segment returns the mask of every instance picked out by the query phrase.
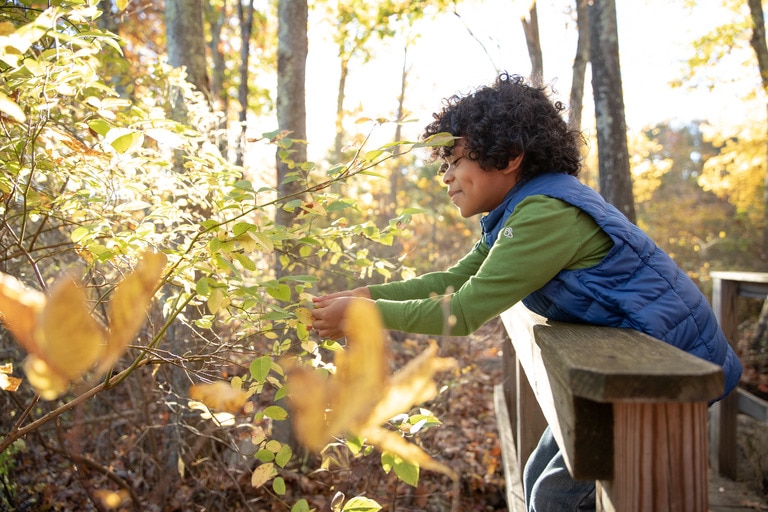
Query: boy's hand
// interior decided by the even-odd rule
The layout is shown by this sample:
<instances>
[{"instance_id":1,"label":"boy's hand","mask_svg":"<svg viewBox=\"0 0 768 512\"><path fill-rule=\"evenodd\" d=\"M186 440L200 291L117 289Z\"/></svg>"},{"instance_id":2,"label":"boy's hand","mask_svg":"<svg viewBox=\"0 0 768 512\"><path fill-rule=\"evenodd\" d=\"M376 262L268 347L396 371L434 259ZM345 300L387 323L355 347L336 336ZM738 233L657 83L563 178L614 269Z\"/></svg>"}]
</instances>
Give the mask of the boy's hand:
<instances>
[{"instance_id":1,"label":"boy's hand","mask_svg":"<svg viewBox=\"0 0 768 512\"><path fill-rule=\"evenodd\" d=\"M365 286L355 289L313 298L314 308L312 311L313 321L312 327L322 337L328 339L337 339L343 337L342 323L346 314L346 310L351 300L355 298L362 298L370 300L370 294Z\"/></svg>"},{"instance_id":2,"label":"boy's hand","mask_svg":"<svg viewBox=\"0 0 768 512\"><path fill-rule=\"evenodd\" d=\"M358 297L368 299L372 298L367 287L359 287L354 289L342 291L317 297L313 297L313 301L316 307L324 307L319 305L326 301L343 297Z\"/></svg>"}]
</instances>

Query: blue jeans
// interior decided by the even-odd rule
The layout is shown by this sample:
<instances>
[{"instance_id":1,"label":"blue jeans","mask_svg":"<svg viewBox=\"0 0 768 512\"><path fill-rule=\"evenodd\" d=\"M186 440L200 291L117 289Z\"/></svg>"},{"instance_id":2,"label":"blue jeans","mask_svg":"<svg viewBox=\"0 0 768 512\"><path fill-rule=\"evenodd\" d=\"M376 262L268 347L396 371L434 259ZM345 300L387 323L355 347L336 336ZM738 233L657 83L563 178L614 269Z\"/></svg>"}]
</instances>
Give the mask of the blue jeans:
<instances>
[{"instance_id":1,"label":"blue jeans","mask_svg":"<svg viewBox=\"0 0 768 512\"><path fill-rule=\"evenodd\" d=\"M524 468L523 481L525 494L526 510L530 512L541 512L594 511L596 507L595 498L595 481L578 481L573 479L568 472L564 459L548 426L542 435L537 447L532 453Z\"/></svg>"}]
</instances>

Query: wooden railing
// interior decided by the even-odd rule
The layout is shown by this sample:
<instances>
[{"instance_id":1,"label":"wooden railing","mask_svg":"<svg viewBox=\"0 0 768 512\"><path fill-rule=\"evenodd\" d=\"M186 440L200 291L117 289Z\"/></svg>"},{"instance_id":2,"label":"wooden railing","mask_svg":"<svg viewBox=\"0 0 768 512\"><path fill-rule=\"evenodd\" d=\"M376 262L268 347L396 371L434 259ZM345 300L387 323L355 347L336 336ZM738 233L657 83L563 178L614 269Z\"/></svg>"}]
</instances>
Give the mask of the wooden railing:
<instances>
[{"instance_id":1,"label":"wooden railing","mask_svg":"<svg viewBox=\"0 0 768 512\"><path fill-rule=\"evenodd\" d=\"M708 503L707 446L707 404L723 392L723 373L719 367L637 331L553 322L532 313L519 303L501 316L510 339L504 349L505 382L496 389L495 400L501 435L507 481L507 498L511 510L523 510L523 498L520 480L521 470L535 446L545 426L549 423L574 479L596 480L598 489L598 510L707 512Z\"/></svg>"},{"instance_id":2,"label":"wooden railing","mask_svg":"<svg viewBox=\"0 0 768 512\"><path fill-rule=\"evenodd\" d=\"M732 272L718 271L709 273L713 283L712 306L719 323L726 337L733 346L737 342L739 320L737 313L737 302L739 297L747 297L764 301L768 295L768 273L750 272ZM710 426L711 454L710 459L713 470L734 480L737 480L737 416L740 410L746 409L752 416L756 413L749 411L750 399L748 393L732 393L712 407L713 418ZM762 405L763 415L766 408Z\"/></svg>"}]
</instances>

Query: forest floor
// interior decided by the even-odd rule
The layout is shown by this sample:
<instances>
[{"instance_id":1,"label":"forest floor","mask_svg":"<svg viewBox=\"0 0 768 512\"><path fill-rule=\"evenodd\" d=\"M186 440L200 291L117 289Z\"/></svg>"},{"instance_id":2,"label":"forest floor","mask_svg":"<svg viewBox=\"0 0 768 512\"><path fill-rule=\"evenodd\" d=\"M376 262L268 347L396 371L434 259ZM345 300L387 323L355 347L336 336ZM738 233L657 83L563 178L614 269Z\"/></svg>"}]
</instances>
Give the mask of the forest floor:
<instances>
[{"instance_id":1,"label":"forest floor","mask_svg":"<svg viewBox=\"0 0 768 512\"><path fill-rule=\"evenodd\" d=\"M310 473L300 479L303 496L319 511L331 510L331 500L341 491L347 499L360 495L376 500L385 512L449 512L457 499L455 510L466 512L507 511L500 443L493 403L493 387L502 382L502 362L501 353L505 336L500 319L489 323L469 337L444 337L439 340L440 356L456 358L458 365L458 374L449 372L437 375L438 386L444 389L433 402L423 404L443 423L409 441L416 442L436 460L454 469L461 476L457 495L451 480L442 474L421 470L417 488L396 479L394 472L387 474L382 468L378 454L348 461L346 468L333 468L327 472ZM394 333L391 348L394 368L400 368L427 348L427 337ZM281 510L277 508L265 508L260 510Z\"/></svg>"},{"instance_id":2,"label":"forest floor","mask_svg":"<svg viewBox=\"0 0 768 512\"><path fill-rule=\"evenodd\" d=\"M79 445L98 445L99 429L110 428L118 441L105 448L62 453L53 438L31 434L24 449L10 459L0 455L0 510L30 511L124 511L173 512L177 511L288 512L299 499L306 499L310 507L320 512L336 512L338 504L360 495L376 500L385 512L447 512L455 509L464 512L491 512L507 510L499 439L493 403L493 386L502 382L503 327L497 318L469 337L446 337L439 339L440 355L458 360L458 371L438 374L438 387L444 390L431 402L424 404L443 424L421 432L411 439L438 461L454 469L460 476L458 488L444 475L422 469L416 488L383 471L378 452L355 458L346 448L335 451L337 463L321 471L319 457L295 454L291 466L279 472L286 482L285 494L277 495L269 483L257 489L251 486L251 475L256 462L253 457L221 448L224 444L214 443L181 472L167 451L158 452L149 464L153 450L141 444L149 429L122 432L117 422L80 435ZM742 462L749 466L750 486L762 495L767 494L765 471L766 428L753 429L740 440ZM392 333L392 369L401 368L428 347L428 337ZM131 488L132 500L124 491L121 504L109 510L97 496L105 489L117 489L126 482ZM59 435L59 446L72 444L73 429L64 428ZM214 434L197 432L189 437L189 446L203 439L213 440ZM162 403L151 413L156 417L162 414ZM192 432L202 424L190 424L184 428ZM745 442L759 447L744 450ZM111 461L96 465L93 460Z\"/></svg>"},{"instance_id":3,"label":"forest floor","mask_svg":"<svg viewBox=\"0 0 768 512\"><path fill-rule=\"evenodd\" d=\"M410 486L383 470L378 452L355 458L345 449L337 451L339 464L321 471L319 456L293 457L299 462L279 472L286 482L286 494L277 496L269 483L256 490L251 485L251 473L255 466L253 457L214 450L186 467L183 479L166 451L155 453L154 462L146 463L153 451L141 443L148 433L122 432L116 423L78 429L61 428L58 441L33 434L25 442L25 448L9 459L0 457L0 509L19 511L133 511L168 512L175 511L288 512L296 501L303 498L317 511L331 511L342 495L346 501L356 496L364 496L377 501L385 512L427 511L440 512L453 509L465 512L506 510L501 452L493 406L493 387L502 380L501 352L504 335L500 321L493 321L470 337L448 337L439 339L440 355L458 360L458 371L438 374L438 387L444 389L434 401L424 404L443 424L420 432L409 442L416 442L434 458L459 473L458 496L452 481L443 474L421 470L417 487ZM393 369L401 368L428 346L428 337L394 335L391 345ZM117 441L106 451L87 448L107 430ZM110 497L120 504L113 508L104 507L104 489L114 489ZM57 446L75 445L83 449L63 453ZM115 494L121 483L131 486L132 500L126 491ZM154 417L162 414L163 404L155 407ZM164 459L170 461L164 469L160 465Z\"/></svg>"}]
</instances>

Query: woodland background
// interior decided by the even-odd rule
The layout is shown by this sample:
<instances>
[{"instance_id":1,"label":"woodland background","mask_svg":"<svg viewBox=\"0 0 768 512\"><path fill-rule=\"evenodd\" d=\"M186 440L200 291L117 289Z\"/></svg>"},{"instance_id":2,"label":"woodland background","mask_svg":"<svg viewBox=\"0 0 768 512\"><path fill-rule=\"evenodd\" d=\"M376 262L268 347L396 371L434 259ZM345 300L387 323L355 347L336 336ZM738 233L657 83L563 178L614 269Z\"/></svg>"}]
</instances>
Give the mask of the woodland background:
<instances>
[{"instance_id":1,"label":"woodland background","mask_svg":"<svg viewBox=\"0 0 768 512\"><path fill-rule=\"evenodd\" d=\"M414 117L409 51L453 52L450 40L422 38L433 25L474 9L472 1L182 0L5 0L0 11L0 270L42 291L64 273L73 273L86 289L95 315L103 319L111 291L148 247L164 252L170 262L144 328L106 380L87 379L56 400L44 401L27 385L21 365L26 353L1 329L0 508L15 510L447 510L458 499L466 510L504 510L498 443L490 403L492 386L500 377L498 358L502 336L494 321L468 340L441 337L441 351L460 360L457 371L440 377L441 394L434 401L399 417L395 428L461 473L459 497L447 479L348 442L333 443L320 457L306 452L291 439L285 399L283 355L327 363L338 346L311 336L302 311L311 295L446 267L471 248L477 238L476 219L462 220L445 198L416 130L429 120ZM750 114L727 124L715 119L663 120L635 131L625 124L619 47L624 43L614 1L559 2L559 20L540 19L536 3L518 1L520 17L511 21L525 34L516 55L527 54L530 66L521 73L548 84L539 26L560 22L570 36L558 48L573 57L569 123L584 130L591 144L583 179L624 210L709 294L709 270L767 271L768 52L762 1L723 0L717 24L690 41L690 52L673 87L719 91L737 81L750 84L729 101ZM378 81L375 56L403 54L398 85L380 100L393 103L388 115L347 95L349 80ZM252 394L238 414L215 415L189 398L190 384L225 381ZM310 91L322 85L336 89L335 107L320 149L307 130ZM767 342L752 338L741 346L748 388L768 392ZM336 49L323 84L306 83L306 69L312 58L312 32ZM393 334L393 371L426 347L426 338ZM712 2L646 2L662 18L668 11L698 13ZM480 42L484 27L465 22L466 31ZM760 303L744 305L745 318L758 316ZM8 378L22 379L18 389L11 392Z\"/></svg>"}]
</instances>

